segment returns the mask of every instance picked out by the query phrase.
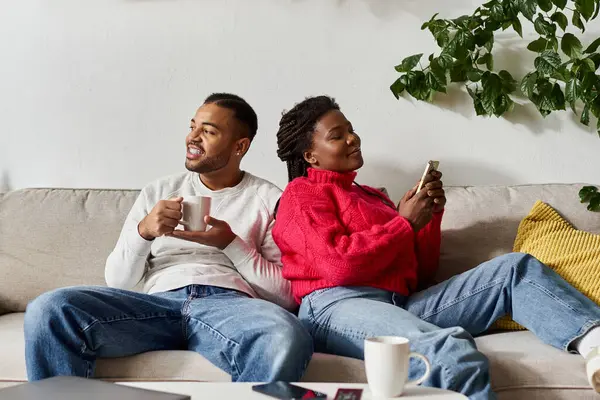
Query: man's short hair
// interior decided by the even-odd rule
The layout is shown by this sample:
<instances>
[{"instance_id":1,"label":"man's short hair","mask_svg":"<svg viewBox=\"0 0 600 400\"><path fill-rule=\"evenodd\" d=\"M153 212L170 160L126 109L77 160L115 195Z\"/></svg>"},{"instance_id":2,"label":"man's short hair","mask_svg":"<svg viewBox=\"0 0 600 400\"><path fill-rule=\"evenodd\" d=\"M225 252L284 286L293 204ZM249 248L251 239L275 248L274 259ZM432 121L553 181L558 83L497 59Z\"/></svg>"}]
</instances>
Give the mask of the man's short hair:
<instances>
[{"instance_id":1,"label":"man's short hair","mask_svg":"<svg viewBox=\"0 0 600 400\"><path fill-rule=\"evenodd\" d=\"M258 127L257 116L253 108L241 97L230 93L213 93L205 99L204 104L214 104L232 110L236 119L244 124L248 127L248 136L251 142L254 138Z\"/></svg>"}]
</instances>

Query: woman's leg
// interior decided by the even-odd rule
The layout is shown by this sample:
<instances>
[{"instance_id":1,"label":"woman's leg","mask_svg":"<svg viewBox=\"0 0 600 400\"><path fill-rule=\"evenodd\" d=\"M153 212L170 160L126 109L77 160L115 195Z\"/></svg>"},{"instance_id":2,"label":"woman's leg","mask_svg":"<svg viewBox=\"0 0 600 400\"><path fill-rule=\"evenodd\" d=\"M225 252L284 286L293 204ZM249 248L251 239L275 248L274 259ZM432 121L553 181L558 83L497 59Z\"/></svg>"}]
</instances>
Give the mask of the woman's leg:
<instances>
[{"instance_id":1,"label":"woman's leg","mask_svg":"<svg viewBox=\"0 0 600 400\"><path fill-rule=\"evenodd\" d=\"M575 351L572 342L583 336L594 327L600 325L600 307L569 284L551 269L530 255L519 253L512 253L492 259L478 267L411 296L399 302L406 310L426 321L441 327L460 326L473 335L480 334L489 328L498 318L510 314L515 321L530 330L546 343L561 349Z\"/></svg>"},{"instance_id":2,"label":"woman's leg","mask_svg":"<svg viewBox=\"0 0 600 400\"><path fill-rule=\"evenodd\" d=\"M471 399L494 399L495 395L491 391L487 360L483 354L477 351L473 339L464 329L457 327L442 329L424 321L391 303L393 294L379 289L339 287L315 291L304 298L300 310L299 317L313 336L316 350L360 359L364 359L364 339L368 337L387 335L403 336L410 340L412 350L422 353L431 361L432 372L425 385L453 390L463 393ZM421 363L411 360L409 376L413 379L423 374L425 368Z\"/></svg>"}]
</instances>

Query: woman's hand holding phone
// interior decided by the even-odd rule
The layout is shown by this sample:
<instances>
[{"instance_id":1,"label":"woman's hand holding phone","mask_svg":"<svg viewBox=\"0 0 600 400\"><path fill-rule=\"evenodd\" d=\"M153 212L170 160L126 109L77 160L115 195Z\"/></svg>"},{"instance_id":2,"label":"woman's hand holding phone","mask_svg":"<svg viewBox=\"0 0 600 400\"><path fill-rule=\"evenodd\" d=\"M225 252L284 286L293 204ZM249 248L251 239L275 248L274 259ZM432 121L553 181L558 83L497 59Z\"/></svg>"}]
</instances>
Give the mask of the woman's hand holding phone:
<instances>
[{"instance_id":1,"label":"woman's hand holding phone","mask_svg":"<svg viewBox=\"0 0 600 400\"><path fill-rule=\"evenodd\" d=\"M446 201L445 192L443 188L443 182L441 181L442 173L438 170L439 162L435 161L429 161L422 177L415 187L414 187L405 194L398 206L398 210L399 214L408 220L412 225L414 230L418 231L430 222L434 213L443 211Z\"/></svg>"},{"instance_id":2,"label":"woman's hand holding phone","mask_svg":"<svg viewBox=\"0 0 600 400\"><path fill-rule=\"evenodd\" d=\"M430 222L432 218L433 206L433 199L427 195L427 191L423 190L417 193L418 185L416 185L403 196L397 208L399 215L409 221L415 232L417 232Z\"/></svg>"}]
</instances>

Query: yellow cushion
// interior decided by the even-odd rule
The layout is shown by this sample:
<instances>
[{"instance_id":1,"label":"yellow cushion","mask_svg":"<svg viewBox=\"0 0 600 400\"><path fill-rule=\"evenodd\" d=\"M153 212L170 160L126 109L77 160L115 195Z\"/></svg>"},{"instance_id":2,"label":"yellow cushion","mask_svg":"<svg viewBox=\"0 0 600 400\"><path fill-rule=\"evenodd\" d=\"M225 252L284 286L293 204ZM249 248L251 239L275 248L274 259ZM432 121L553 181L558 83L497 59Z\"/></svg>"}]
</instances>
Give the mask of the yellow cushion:
<instances>
[{"instance_id":1,"label":"yellow cushion","mask_svg":"<svg viewBox=\"0 0 600 400\"><path fill-rule=\"evenodd\" d=\"M520 223L514 245L513 251L518 252L529 253L550 267L560 275L573 286L598 304L600 304L600 235L582 231L576 229L556 212L552 207L538 200L527 216ZM506 317L497 321L493 328L511 330L521 330L525 328Z\"/></svg>"}]
</instances>

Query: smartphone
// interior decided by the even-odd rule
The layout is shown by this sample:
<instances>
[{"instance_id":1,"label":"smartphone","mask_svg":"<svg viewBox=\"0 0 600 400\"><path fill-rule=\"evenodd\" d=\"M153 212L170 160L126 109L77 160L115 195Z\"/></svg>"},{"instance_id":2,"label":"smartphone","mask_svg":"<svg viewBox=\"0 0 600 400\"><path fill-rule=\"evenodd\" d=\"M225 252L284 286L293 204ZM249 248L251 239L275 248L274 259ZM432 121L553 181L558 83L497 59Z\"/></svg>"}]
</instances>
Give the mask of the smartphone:
<instances>
[{"instance_id":1,"label":"smartphone","mask_svg":"<svg viewBox=\"0 0 600 400\"><path fill-rule=\"evenodd\" d=\"M431 161L428 161L424 172L418 186L416 193L418 193L422 188L424 180L427 174L438 169L439 165L439 161L435 161L429 160Z\"/></svg>"},{"instance_id":2,"label":"smartphone","mask_svg":"<svg viewBox=\"0 0 600 400\"><path fill-rule=\"evenodd\" d=\"M326 399L328 395L322 393L294 385L286 382L279 381L252 386L252 390L266 395L272 397L283 400L310 399Z\"/></svg>"}]
</instances>

